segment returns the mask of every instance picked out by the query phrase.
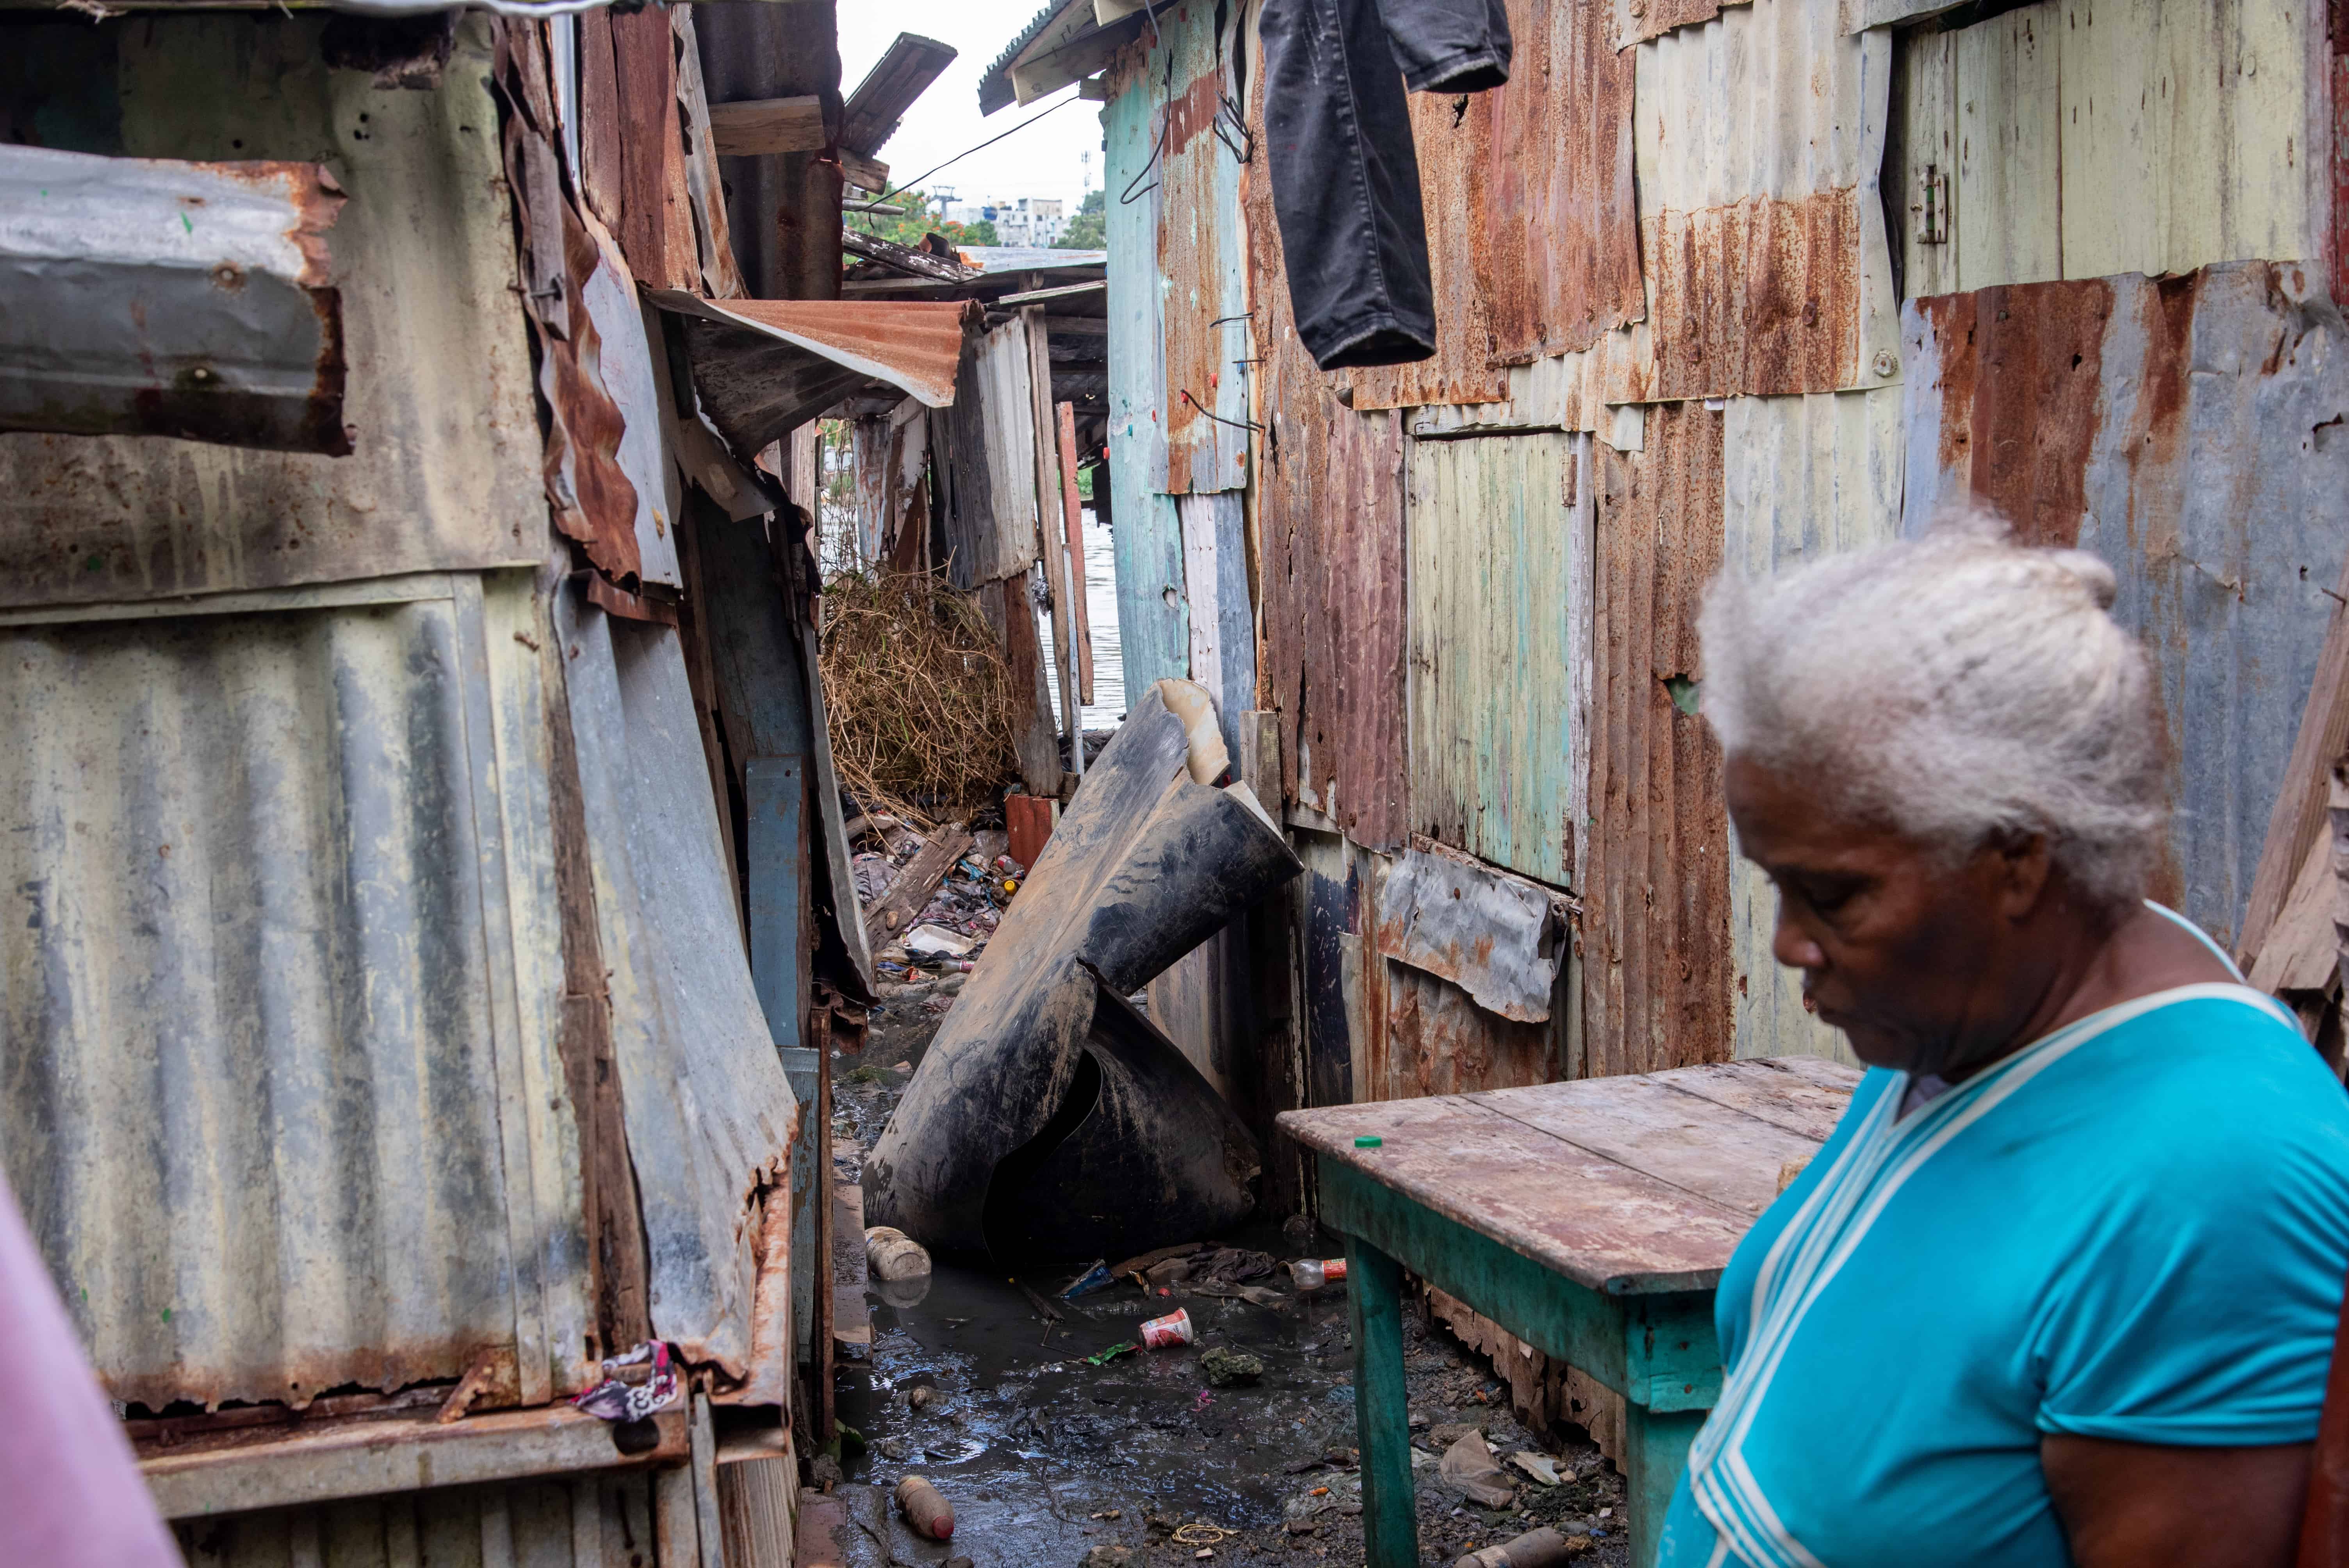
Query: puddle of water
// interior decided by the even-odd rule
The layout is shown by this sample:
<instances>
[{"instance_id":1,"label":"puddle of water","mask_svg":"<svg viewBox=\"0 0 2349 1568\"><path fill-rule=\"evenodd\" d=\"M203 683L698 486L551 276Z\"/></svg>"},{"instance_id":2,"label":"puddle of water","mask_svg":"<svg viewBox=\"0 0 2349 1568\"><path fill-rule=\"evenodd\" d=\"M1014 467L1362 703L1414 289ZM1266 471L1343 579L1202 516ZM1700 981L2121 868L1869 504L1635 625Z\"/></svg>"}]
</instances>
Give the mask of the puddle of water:
<instances>
[{"instance_id":1,"label":"puddle of water","mask_svg":"<svg viewBox=\"0 0 2349 1568\"><path fill-rule=\"evenodd\" d=\"M930 1563L965 1553L979 1564L1079 1565L1092 1546L1132 1547L1134 1568L1193 1563L1195 1546L1149 1528L1150 1516L1242 1532L1215 1545L1214 1568L1361 1562L1359 1520L1339 1511L1359 1498L1359 1477L1342 1469L1302 1468L1356 1443L1350 1337L1343 1287L1292 1295L1285 1273L1247 1283L1281 1289L1278 1305L1195 1295L1145 1296L1129 1281L1070 1303L1057 1299L1074 1270L1010 1277L941 1260L920 1299L895 1306L870 1291L874 1341L869 1362L842 1362L835 1392L839 1418L867 1439L845 1457L849 1489L874 1515L850 1561ZM1465 1418L1482 1423L1500 1450L1546 1446L1515 1423L1486 1365L1406 1312L1411 1409L1434 1426ZM887 1072L880 1083L846 1083L852 1067L918 1061L939 1020L909 1002L879 1008L863 1057L835 1059L836 1139L872 1148L908 1076ZM1423 1561L1450 1564L1465 1546L1506 1539L1537 1522L1475 1511L1434 1480L1432 1453L1420 1475ZM881 1501L905 1472L927 1475L957 1509L951 1545L915 1540ZM1589 1479L1536 1499L1545 1523L1620 1505L1620 1485L1585 1442L1563 1454ZM1340 1243L1322 1232L1300 1238L1269 1217L1211 1239L1288 1258L1336 1255ZM1171 1349L1138 1349L1096 1367L1082 1358L1140 1336L1139 1324L1181 1306L1191 1314L1198 1343ZM1212 1388L1199 1364L1202 1352L1219 1346L1259 1357L1265 1371L1254 1385ZM1622 1562L1620 1532L1610 1531L1599 1552L1577 1560L1594 1568ZM1063 1320L1047 1326L1021 1285L1050 1300ZM1289 1520L1310 1519L1313 1534L1291 1534ZM907 1398L917 1387L931 1391L918 1408Z\"/></svg>"}]
</instances>

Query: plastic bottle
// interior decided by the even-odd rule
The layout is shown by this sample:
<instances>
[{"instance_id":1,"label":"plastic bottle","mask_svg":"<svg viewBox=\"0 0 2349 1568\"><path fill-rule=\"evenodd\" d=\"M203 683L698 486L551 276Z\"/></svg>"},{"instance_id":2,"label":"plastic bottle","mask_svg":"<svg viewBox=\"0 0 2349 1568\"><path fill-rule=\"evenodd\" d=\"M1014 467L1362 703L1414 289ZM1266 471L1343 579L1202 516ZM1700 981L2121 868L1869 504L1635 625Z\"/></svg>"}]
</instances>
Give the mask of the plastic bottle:
<instances>
[{"instance_id":1,"label":"plastic bottle","mask_svg":"<svg viewBox=\"0 0 2349 1568\"><path fill-rule=\"evenodd\" d=\"M907 1474L901 1479L895 1490L895 1502L916 1533L930 1539L943 1541L951 1539L956 1522L952 1507L927 1480L916 1474Z\"/></svg>"},{"instance_id":2,"label":"plastic bottle","mask_svg":"<svg viewBox=\"0 0 2349 1568\"><path fill-rule=\"evenodd\" d=\"M1301 1291L1315 1290L1330 1281L1343 1281L1346 1277L1346 1261L1343 1257L1325 1260L1301 1259L1293 1262L1288 1265L1297 1288Z\"/></svg>"}]
</instances>

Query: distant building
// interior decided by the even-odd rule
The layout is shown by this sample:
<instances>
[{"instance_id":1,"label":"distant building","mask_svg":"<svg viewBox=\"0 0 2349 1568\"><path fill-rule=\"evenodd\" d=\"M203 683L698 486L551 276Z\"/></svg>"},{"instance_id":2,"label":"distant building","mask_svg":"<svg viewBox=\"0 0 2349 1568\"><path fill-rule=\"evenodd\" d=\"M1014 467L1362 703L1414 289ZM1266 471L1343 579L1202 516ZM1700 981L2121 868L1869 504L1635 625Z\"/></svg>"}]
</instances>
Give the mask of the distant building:
<instances>
[{"instance_id":1,"label":"distant building","mask_svg":"<svg viewBox=\"0 0 2349 1568\"><path fill-rule=\"evenodd\" d=\"M994 223L999 243L1009 246L1049 247L1056 242L1068 224L1067 204L1060 199L1022 199L1002 201L974 201L945 202L943 214L947 221L967 224L987 222Z\"/></svg>"}]
</instances>

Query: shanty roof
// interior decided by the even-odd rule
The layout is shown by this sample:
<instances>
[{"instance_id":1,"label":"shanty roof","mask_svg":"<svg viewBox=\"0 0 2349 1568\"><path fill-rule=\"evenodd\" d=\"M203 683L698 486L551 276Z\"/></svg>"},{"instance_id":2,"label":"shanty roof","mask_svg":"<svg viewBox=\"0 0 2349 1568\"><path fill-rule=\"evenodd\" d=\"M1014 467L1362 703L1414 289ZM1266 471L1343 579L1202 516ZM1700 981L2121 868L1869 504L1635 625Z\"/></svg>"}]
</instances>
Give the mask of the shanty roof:
<instances>
[{"instance_id":1,"label":"shanty roof","mask_svg":"<svg viewBox=\"0 0 2349 1568\"><path fill-rule=\"evenodd\" d=\"M683 290L647 290L648 296L659 308L688 318L688 345L696 386L714 424L740 455L753 453L843 398L876 383L894 387L935 408L951 405L967 329L981 314L974 301L709 301Z\"/></svg>"},{"instance_id":2,"label":"shanty roof","mask_svg":"<svg viewBox=\"0 0 2349 1568\"><path fill-rule=\"evenodd\" d=\"M979 83L979 106L984 116L1016 103L1025 104L1101 70L1118 48L1140 34L1146 12L1164 12L1172 0L1051 0L987 70Z\"/></svg>"}]
</instances>

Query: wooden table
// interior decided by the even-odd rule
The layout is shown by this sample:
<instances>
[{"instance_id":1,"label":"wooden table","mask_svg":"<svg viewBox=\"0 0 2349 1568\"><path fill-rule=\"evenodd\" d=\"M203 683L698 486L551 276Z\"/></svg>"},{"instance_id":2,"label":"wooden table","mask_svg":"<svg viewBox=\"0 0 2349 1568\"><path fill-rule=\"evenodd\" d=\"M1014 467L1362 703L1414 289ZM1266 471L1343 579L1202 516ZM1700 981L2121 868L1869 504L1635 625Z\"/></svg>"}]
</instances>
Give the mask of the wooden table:
<instances>
[{"instance_id":1,"label":"wooden table","mask_svg":"<svg viewBox=\"0 0 2349 1568\"><path fill-rule=\"evenodd\" d=\"M1623 1395L1629 1524L1634 1568L1648 1564L1693 1435L1720 1392L1723 1376L1713 1323L1713 1288L1736 1243L1776 1193L1783 1167L1810 1159L1846 1108L1857 1071L1820 1059L1786 1057L1506 1090L1285 1112L1280 1129L1318 1153L1320 1222L1346 1237L1368 1568L1419 1568L1402 1357L1400 1275L1407 1268L1550 1357L1569 1363Z\"/></svg>"}]
</instances>

